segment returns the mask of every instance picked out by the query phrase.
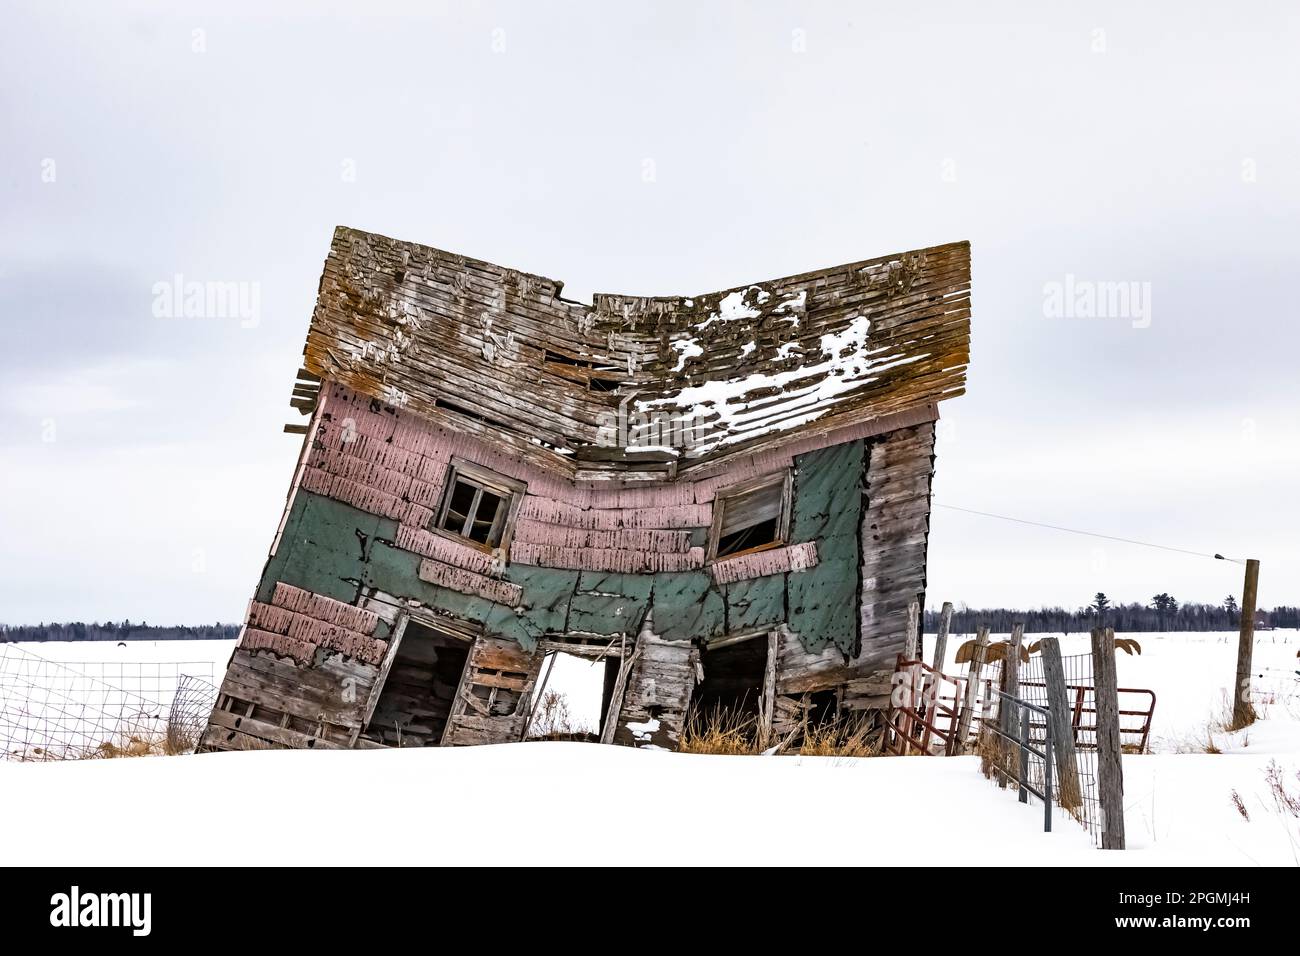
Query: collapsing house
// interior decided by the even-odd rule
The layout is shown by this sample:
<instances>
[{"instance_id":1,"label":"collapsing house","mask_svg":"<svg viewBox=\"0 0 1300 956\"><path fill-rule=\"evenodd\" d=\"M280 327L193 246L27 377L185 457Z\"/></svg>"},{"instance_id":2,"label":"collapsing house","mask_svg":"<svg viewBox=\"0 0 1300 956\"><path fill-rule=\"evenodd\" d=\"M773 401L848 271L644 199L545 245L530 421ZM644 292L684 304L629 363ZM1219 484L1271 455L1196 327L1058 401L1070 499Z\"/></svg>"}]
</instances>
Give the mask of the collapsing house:
<instances>
[{"instance_id":1,"label":"collapsing house","mask_svg":"<svg viewBox=\"0 0 1300 956\"><path fill-rule=\"evenodd\" d=\"M962 393L969 352L969 245L954 243L692 297L596 296L590 305L562 298L560 282L411 243L339 227L325 265L293 403L310 421L285 428L306 435L283 517L203 740L203 748L445 746L520 740L525 735L548 654L578 654L604 667L600 742L673 749L690 714L712 706L748 711L764 733L781 734L803 720L888 707L890 677L905 640L909 604L923 594L938 401Z\"/></svg>"}]
</instances>

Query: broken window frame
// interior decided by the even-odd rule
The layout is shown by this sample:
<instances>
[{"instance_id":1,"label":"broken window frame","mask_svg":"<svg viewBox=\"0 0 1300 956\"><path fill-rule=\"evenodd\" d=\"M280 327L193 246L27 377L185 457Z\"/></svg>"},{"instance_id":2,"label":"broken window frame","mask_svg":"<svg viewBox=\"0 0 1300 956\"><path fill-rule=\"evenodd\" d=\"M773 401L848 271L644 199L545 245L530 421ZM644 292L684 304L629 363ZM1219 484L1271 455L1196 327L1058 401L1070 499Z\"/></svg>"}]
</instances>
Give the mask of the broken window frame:
<instances>
[{"instance_id":1,"label":"broken window frame","mask_svg":"<svg viewBox=\"0 0 1300 956\"><path fill-rule=\"evenodd\" d=\"M783 546L788 543L792 490L792 469L785 469L784 471L753 478L717 492L714 499L713 518L708 540L707 561L718 562ZM721 555L718 554L726 512L730 502L769 488L775 485L781 485L780 511L776 523L776 533L773 540L737 551ZM759 524L764 518L731 530L728 534Z\"/></svg>"},{"instance_id":2,"label":"broken window frame","mask_svg":"<svg viewBox=\"0 0 1300 956\"><path fill-rule=\"evenodd\" d=\"M506 477L462 459L453 459L449 465L440 504L428 530L481 551L500 556L507 555L517 515L527 488L527 483ZM495 535L490 530L487 542L477 542L464 533L474 522L484 489L505 501L505 508L499 508L493 525L494 530L500 524L500 533L496 545L489 543ZM477 489L460 533L443 527L458 484L469 485Z\"/></svg>"}]
</instances>

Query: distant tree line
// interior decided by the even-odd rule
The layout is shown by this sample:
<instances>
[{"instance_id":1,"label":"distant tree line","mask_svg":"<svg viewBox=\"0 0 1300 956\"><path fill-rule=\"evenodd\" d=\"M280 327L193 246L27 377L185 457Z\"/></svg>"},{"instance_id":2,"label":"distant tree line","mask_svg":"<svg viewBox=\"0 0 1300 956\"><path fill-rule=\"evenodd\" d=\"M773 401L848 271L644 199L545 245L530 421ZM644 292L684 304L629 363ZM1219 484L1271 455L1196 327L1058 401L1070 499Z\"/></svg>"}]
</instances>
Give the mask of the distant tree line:
<instances>
[{"instance_id":1,"label":"distant tree line","mask_svg":"<svg viewBox=\"0 0 1300 956\"><path fill-rule=\"evenodd\" d=\"M1240 627L1240 614L1237 600L1231 594L1219 605L1196 603L1181 604L1167 592L1156 595L1147 603L1114 603L1102 592L1098 592L1089 604L1072 610L1061 607L1053 607L1025 610L1006 608L973 609L963 605L954 609L950 630L956 633L972 633L980 626L988 626L993 633L1008 633L1015 622L1024 623L1025 633L1088 633L1093 627L1104 626L1123 632L1166 632L1231 631ZM1300 607L1280 606L1257 612L1256 627L1300 628ZM939 609L927 609L924 615L924 630L933 633L938 626Z\"/></svg>"},{"instance_id":2,"label":"distant tree line","mask_svg":"<svg viewBox=\"0 0 1300 956\"><path fill-rule=\"evenodd\" d=\"M0 624L0 642L95 641L168 640L210 640L233 639L238 636L240 625L218 623L210 625L178 626L152 626L144 622L135 623L127 620L121 622L89 623L78 622L12 626Z\"/></svg>"}]
</instances>

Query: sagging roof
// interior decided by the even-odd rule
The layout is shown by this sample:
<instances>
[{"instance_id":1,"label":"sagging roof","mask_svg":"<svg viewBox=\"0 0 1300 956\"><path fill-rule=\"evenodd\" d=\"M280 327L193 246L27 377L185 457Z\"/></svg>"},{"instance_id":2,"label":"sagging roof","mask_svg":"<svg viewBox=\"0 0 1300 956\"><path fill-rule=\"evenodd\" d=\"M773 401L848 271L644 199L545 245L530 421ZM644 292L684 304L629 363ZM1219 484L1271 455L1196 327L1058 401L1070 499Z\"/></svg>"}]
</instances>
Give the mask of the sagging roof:
<instances>
[{"instance_id":1,"label":"sagging roof","mask_svg":"<svg viewBox=\"0 0 1300 956\"><path fill-rule=\"evenodd\" d=\"M570 477L665 476L820 432L916 409L963 392L969 353L970 279L969 243L952 243L695 296L644 297L598 294L591 305L564 299L561 282L422 245L339 226L333 235L305 348L305 369L441 424L504 444L532 462Z\"/></svg>"}]
</instances>

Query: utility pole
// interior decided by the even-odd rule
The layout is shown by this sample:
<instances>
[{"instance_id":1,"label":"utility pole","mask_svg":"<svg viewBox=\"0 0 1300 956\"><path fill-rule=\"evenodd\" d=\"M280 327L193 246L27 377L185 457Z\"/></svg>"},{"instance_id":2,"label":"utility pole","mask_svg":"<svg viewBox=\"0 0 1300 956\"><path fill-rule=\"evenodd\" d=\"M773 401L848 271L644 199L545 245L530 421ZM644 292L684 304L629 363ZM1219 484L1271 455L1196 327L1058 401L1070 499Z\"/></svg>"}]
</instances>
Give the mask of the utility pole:
<instances>
[{"instance_id":1,"label":"utility pole","mask_svg":"<svg viewBox=\"0 0 1300 956\"><path fill-rule=\"evenodd\" d=\"M1249 725L1255 721L1256 715L1250 696L1254 632L1260 562L1256 559L1247 559L1240 611L1239 643L1233 704L1232 729L1236 730Z\"/></svg>"}]
</instances>

